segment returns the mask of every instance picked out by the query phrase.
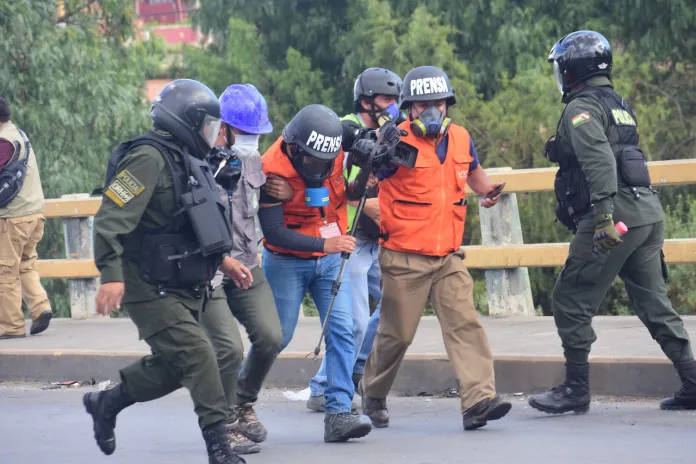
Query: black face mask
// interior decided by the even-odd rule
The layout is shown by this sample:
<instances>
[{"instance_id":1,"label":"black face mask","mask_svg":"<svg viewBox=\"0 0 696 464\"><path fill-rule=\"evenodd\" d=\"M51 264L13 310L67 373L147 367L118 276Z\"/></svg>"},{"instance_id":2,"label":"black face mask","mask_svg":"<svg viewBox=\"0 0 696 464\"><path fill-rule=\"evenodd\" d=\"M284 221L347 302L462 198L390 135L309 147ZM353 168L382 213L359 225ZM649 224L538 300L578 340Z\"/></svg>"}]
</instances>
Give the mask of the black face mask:
<instances>
[{"instance_id":1,"label":"black face mask","mask_svg":"<svg viewBox=\"0 0 696 464\"><path fill-rule=\"evenodd\" d=\"M287 149L286 153L290 153L289 157L294 168L302 178L305 184L305 202L306 206L315 207L324 207L329 205L330 198L328 189L322 185L325 180L330 177L334 167L335 160L323 160L305 153L296 146L293 150Z\"/></svg>"},{"instance_id":2,"label":"black face mask","mask_svg":"<svg viewBox=\"0 0 696 464\"><path fill-rule=\"evenodd\" d=\"M292 165L305 182L305 185L309 188L319 188L322 184L332 173L334 165L334 160L323 160L312 156L301 151L297 147L294 152L290 157Z\"/></svg>"}]
</instances>

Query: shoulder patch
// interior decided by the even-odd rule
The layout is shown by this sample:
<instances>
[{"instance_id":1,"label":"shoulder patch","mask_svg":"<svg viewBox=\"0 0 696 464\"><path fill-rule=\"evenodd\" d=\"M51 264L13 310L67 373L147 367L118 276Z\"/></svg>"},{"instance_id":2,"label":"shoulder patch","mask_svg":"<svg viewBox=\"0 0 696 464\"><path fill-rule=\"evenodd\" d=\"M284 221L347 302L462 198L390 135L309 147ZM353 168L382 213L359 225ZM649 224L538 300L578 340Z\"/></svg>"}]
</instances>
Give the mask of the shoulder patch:
<instances>
[{"instance_id":1,"label":"shoulder patch","mask_svg":"<svg viewBox=\"0 0 696 464\"><path fill-rule=\"evenodd\" d=\"M591 120L589 113L587 112L582 112L576 116L571 119L571 120L573 127L577 127Z\"/></svg>"},{"instance_id":2,"label":"shoulder patch","mask_svg":"<svg viewBox=\"0 0 696 464\"><path fill-rule=\"evenodd\" d=\"M114 178L105 192L105 195L120 207L122 207L145 190L145 188L141 182L127 170L122 170Z\"/></svg>"}]
</instances>

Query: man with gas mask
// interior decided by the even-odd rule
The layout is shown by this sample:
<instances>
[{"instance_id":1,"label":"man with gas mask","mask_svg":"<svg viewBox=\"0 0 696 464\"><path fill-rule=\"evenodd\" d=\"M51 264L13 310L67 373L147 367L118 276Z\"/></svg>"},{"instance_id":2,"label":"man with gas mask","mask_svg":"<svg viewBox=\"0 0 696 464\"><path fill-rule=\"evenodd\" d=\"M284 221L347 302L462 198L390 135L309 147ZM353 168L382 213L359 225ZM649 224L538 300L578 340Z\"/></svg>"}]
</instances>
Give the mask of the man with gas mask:
<instances>
[{"instance_id":1,"label":"man with gas mask","mask_svg":"<svg viewBox=\"0 0 696 464\"><path fill-rule=\"evenodd\" d=\"M202 316L201 323L210 336L217 355L222 381L230 411L228 426L230 444L235 452L246 454L260 452L259 443L265 441L268 433L253 409L263 383L280 350L282 339L281 327L271 289L260 266L258 255L258 242L255 221L259 203L260 188L266 181L258 148L260 135L272 132L273 128L269 120L266 100L252 84L235 84L227 87L220 98L222 124L217 144L234 154L234 163L214 155L211 165L216 169L223 163L215 180L228 192L232 214L232 249L230 256L241 263L243 273L249 277L247 282L231 279L219 271L213 281L214 293ZM251 341L248 357L243 367L243 345L236 323L227 319L233 316L244 326ZM239 169L236 164L241 162L241 178L237 184Z\"/></svg>"},{"instance_id":2,"label":"man with gas mask","mask_svg":"<svg viewBox=\"0 0 696 464\"><path fill-rule=\"evenodd\" d=\"M368 190L363 213L360 218L355 218L358 201L348 201L348 228L357 227L355 252L350 256L347 267L352 287L352 306L356 361L353 370L352 380L356 389L359 381L362 378L365 362L371 350L379 320L379 305L381 300L380 277L378 258L379 236L379 203L376 185ZM354 87L354 113L341 118L343 124L356 130L367 129L377 129L383 122L387 108L391 106L395 108L400 94L402 82L401 78L391 71L380 68L368 68L357 77ZM307 402L307 407L313 411L324 412L324 391L327 385L326 374L326 359L324 358L318 372L310 381L310 397ZM346 166L344 176L349 184L355 182L361 169L349 162L350 154L344 158ZM370 315L369 299L370 295L378 303L374 313Z\"/></svg>"},{"instance_id":3,"label":"man with gas mask","mask_svg":"<svg viewBox=\"0 0 696 464\"><path fill-rule=\"evenodd\" d=\"M590 406L589 372L588 359L591 345L597 339L590 322L617 275L624 281L631 307L675 366L682 382L682 389L672 397L664 399L659 406L663 409L696 409L696 362L693 358L688 334L681 319L673 309L666 291L666 267L661 249L664 241L664 214L656 192L652 188L646 161L639 144L636 117L631 106L614 91L610 78L613 64L611 47L605 37L595 31L576 31L562 38L553 47L547 59L552 63L565 108L559 121L556 133L546 144L547 157L560 166L555 183L558 220L575 234L570 246L569 255L554 287L552 303L555 321L562 344L566 361L566 377L563 383L547 392L529 397L530 406L547 413L585 412ZM622 221L629 230L622 236L615 228Z\"/></svg>"},{"instance_id":4,"label":"man with gas mask","mask_svg":"<svg viewBox=\"0 0 696 464\"><path fill-rule=\"evenodd\" d=\"M503 417L510 411L511 403L502 401L495 391L493 361L486 333L480 323L473 302L473 282L464 263L465 254L461 249L466 213L466 184L479 195L485 196L480 205L491 208L498 202L499 195L478 162L472 141L466 129L453 123L448 115L448 109L456 103L454 92L444 71L432 66L421 66L406 73L401 93L401 109L408 111L408 120L398 126L408 133L400 141L418 149L418 154L414 168L399 166L381 178L379 185L380 239L379 263L382 274L382 303L378 332L359 387L363 411L376 427L387 427L389 423L386 399L407 349L411 343L429 298L441 325L447 354L459 380L464 430L474 430Z\"/></svg>"},{"instance_id":5,"label":"man with gas mask","mask_svg":"<svg viewBox=\"0 0 696 464\"><path fill-rule=\"evenodd\" d=\"M94 246L95 262L101 273L101 284L96 298L97 312L108 314L124 305L141 336L151 348L152 354L120 370L121 382L112 389L84 394L83 403L93 420L94 436L100 449L107 455L114 453L116 445L114 432L117 413L134 403L151 401L170 394L183 386L189 390L208 453L210 464L229 464L246 462L233 452L228 443L226 425L229 412L213 349L205 332L198 321L209 294L209 284L217 269L237 280L245 279L237 265L226 254L232 249L229 204L221 199L209 165L205 160L219 133L220 123L220 106L216 96L208 87L194 80L182 79L168 84L153 101L151 112L153 127L146 133L120 145L112 155L107 170L103 201L94 221Z\"/></svg>"},{"instance_id":6,"label":"man with gas mask","mask_svg":"<svg viewBox=\"0 0 696 464\"><path fill-rule=\"evenodd\" d=\"M297 322L301 303L308 289L324 323L332 296L332 290L341 266L341 252L353 253L356 239L346 235L348 224L342 147L343 126L335 112L322 105L314 104L303 107L285 127L281 136L262 158L264 173L286 179L295 192L293 198L283 204L262 190L259 217L264 236L264 245L262 266L273 292L283 334L282 348L286 347L292 338ZM354 348L350 280L347 274L339 288L327 323L326 346L326 357L328 380L325 394L325 442L340 442L367 435L372 427L368 417L350 414L354 388L351 378L354 361Z\"/></svg>"}]
</instances>

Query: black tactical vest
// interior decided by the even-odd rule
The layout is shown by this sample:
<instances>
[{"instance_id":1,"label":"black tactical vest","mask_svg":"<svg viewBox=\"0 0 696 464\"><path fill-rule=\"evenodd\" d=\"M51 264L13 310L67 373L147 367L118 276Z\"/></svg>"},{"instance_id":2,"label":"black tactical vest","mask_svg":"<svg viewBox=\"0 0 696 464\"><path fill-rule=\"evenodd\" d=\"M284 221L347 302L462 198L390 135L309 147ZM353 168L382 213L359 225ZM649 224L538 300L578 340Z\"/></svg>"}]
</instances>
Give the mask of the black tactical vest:
<instances>
[{"instance_id":1,"label":"black tactical vest","mask_svg":"<svg viewBox=\"0 0 696 464\"><path fill-rule=\"evenodd\" d=\"M638 145L637 119L630 105L626 102L610 87L586 87L573 98L589 97L597 101L603 108L609 124L605 134L617 161L617 187L622 188L631 188L636 194L635 187L652 187L645 157ZM579 219L591 211L589 186L574 152L563 152L564 148L571 145L558 140L547 143L546 151L550 160L559 164L554 187L558 203L556 213L558 220L571 230L576 230Z\"/></svg>"},{"instance_id":2,"label":"black tactical vest","mask_svg":"<svg viewBox=\"0 0 696 464\"><path fill-rule=\"evenodd\" d=\"M162 288L187 288L207 285L213 277L225 254L232 249L232 229L229 202L220 197L215 180L207 162L197 159L186 153L173 141L148 132L120 145L112 154L107 170L105 186L108 186L119 162L129 152L138 146L146 144L157 148L162 155L172 178L176 203L174 216L168 225L155 229L145 229L140 223L133 232L123 237L124 254L139 265L141 277L144 281Z\"/></svg>"}]
</instances>

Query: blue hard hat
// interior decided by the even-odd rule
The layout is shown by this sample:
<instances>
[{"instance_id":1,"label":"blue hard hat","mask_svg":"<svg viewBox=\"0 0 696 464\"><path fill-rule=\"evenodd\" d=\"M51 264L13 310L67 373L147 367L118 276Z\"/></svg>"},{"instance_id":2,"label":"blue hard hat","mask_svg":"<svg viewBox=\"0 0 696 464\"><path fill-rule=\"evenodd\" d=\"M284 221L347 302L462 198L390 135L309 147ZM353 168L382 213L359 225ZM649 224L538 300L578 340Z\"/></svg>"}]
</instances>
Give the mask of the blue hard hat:
<instances>
[{"instance_id":1,"label":"blue hard hat","mask_svg":"<svg viewBox=\"0 0 696 464\"><path fill-rule=\"evenodd\" d=\"M221 119L226 123L231 126L251 134L266 134L272 132L273 127L268 118L268 113L267 104L264 98L255 86L248 84L233 84L226 88L226 89L220 97Z\"/></svg>"}]
</instances>

